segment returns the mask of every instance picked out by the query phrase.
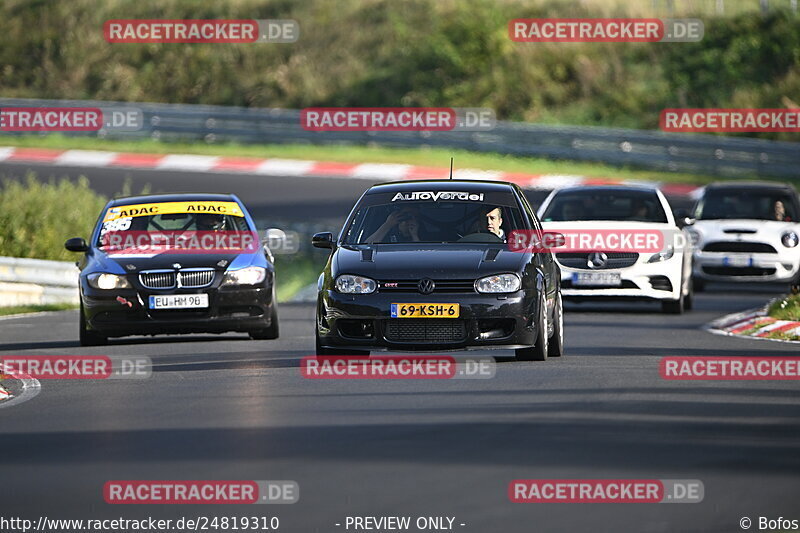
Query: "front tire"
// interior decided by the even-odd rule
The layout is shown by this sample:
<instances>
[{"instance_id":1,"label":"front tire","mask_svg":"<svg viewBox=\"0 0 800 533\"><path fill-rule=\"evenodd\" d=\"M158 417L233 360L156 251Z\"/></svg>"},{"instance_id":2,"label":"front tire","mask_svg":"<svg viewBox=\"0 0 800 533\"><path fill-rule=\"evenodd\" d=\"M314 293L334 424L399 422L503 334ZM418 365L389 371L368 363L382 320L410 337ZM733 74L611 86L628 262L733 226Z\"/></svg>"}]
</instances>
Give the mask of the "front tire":
<instances>
[{"instance_id":1,"label":"front tire","mask_svg":"<svg viewBox=\"0 0 800 533\"><path fill-rule=\"evenodd\" d=\"M685 298L684 305L684 310L688 311L692 310L694 305L694 279L690 277L689 282L688 292Z\"/></svg>"},{"instance_id":2,"label":"front tire","mask_svg":"<svg viewBox=\"0 0 800 533\"><path fill-rule=\"evenodd\" d=\"M90 330L89 331L85 316L82 301L79 310L80 315L79 320L79 341L81 346L96 346L105 345L109 342L107 337L95 331Z\"/></svg>"},{"instance_id":3,"label":"front tire","mask_svg":"<svg viewBox=\"0 0 800 533\"><path fill-rule=\"evenodd\" d=\"M562 357L564 349L563 326L563 304L560 290L557 295L556 304L554 311L554 329L552 337L548 340L548 357Z\"/></svg>"},{"instance_id":4,"label":"front tire","mask_svg":"<svg viewBox=\"0 0 800 533\"><path fill-rule=\"evenodd\" d=\"M279 338L279 322L277 312L277 306L273 303L271 315L271 322L269 327L250 331L249 334L250 338L254 340L271 340Z\"/></svg>"},{"instance_id":5,"label":"front tire","mask_svg":"<svg viewBox=\"0 0 800 533\"><path fill-rule=\"evenodd\" d=\"M694 292L701 292L705 291L706 285L705 281L701 279L694 277L693 279L692 277L693 283L693 288Z\"/></svg>"},{"instance_id":6,"label":"front tire","mask_svg":"<svg viewBox=\"0 0 800 533\"><path fill-rule=\"evenodd\" d=\"M542 291L538 307L536 328L537 330L537 339L534 346L515 350L516 360L523 361L546 361L549 349L548 334L548 327L546 303L546 298Z\"/></svg>"},{"instance_id":7,"label":"front tire","mask_svg":"<svg viewBox=\"0 0 800 533\"><path fill-rule=\"evenodd\" d=\"M682 314L685 309L685 299L682 290L680 296L677 300L666 300L661 302L662 310L663 313L672 314Z\"/></svg>"}]
</instances>

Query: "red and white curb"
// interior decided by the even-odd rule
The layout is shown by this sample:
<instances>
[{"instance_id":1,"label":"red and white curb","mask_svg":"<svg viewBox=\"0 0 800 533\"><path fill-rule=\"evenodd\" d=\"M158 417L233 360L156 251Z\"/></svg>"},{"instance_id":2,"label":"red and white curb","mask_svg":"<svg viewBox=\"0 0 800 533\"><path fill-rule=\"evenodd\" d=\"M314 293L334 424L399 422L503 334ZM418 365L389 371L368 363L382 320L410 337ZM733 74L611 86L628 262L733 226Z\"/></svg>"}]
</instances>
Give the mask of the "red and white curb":
<instances>
[{"instance_id":1,"label":"red and white curb","mask_svg":"<svg viewBox=\"0 0 800 533\"><path fill-rule=\"evenodd\" d=\"M322 177L392 181L405 180L447 178L450 170L445 167L429 167L399 164L369 163L358 164L287 159L267 159L240 157L224 157L182 154L152 154L78 150L60 150L32 148L0 147L0 162L25 162L66 166L131 168L137 169L202 172L238 173L273 176ZM493 180L512 182L526 188L551 189L571 186L605 184L646 184L659 186L664 193L670 195L694 195L700 187L688 184L630 181L613 178L598 178L573 175L544 175L473 169L458 169L453 172L454 179Z\"/></svg>"},{"instance_id":2,"label":"red and white curb","mask_svg":"<svg viewBox=\"0 0 800 533\"><path fill-rule=\"evenodd\" d=\"M21 403L29 400L38 395L41 390L40 381L26 374L14 374L6 373L0 364L0 379L10 379L19 381L19 385L20 391L13 395L7 388L0 384L0 409Z\"/></svg>"},{"instance_id":3,"label":"red and white curb","mask_svg":"<svg viewBox=\"0 0 800 533\"><path fill-rule=\"evenodd\" d=\"M743 336L751 338L794 343L800 344L800 340L789 340L772 338L768 337L774 333L783 333L800 339L800 321L794 321L780 320L767 316L767 311L772 301L764 306L724 316L706 325L704 329L712 333L733 336Z\"/></svg>"}]
</instances>

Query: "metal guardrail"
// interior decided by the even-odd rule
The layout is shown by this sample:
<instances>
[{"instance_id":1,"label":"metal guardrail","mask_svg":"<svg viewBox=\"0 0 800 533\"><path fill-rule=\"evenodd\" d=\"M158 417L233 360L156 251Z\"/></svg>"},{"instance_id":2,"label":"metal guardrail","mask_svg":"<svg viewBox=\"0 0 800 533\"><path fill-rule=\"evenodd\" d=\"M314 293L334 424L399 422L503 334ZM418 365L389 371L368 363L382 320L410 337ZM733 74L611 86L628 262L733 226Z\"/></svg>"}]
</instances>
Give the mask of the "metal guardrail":
<instances>
[{"instance_id":1,"label":"metal guardrail","mask_svg":"<svg viewBox=\"0 0 800 533\"><path fill-rule=\"evenodd\" d=\"M78 303L78 270L74 262L68 262L8 257L0 257L0 306L63 303Z\"/></svg>"},{"instance_id":2,"label":"metal guardrail","mask_svg":"<svg viewBox=\"0 0 800 533\"><path fill-rule=\"evenodd\" d=\"M726 137L704 134L682 134L595 127L562 127L498 121L494 130L478 132L314 132L304 130L300 124L300 110L96 101L17 99L0 99L0 106L54 107L59 106L104 107L136 107L143 112L144 126L135 132L70 133L73 135L97 135L108 138L149 138L167 141L204 141L208 143L230 142L272 144L378 145L393 147L438 147L567 160L600 162L617 166L633 166L657 170L714 175L729 177L764 176L792 179L800 179L800 143Z\"/></svg>"}]
</instances>

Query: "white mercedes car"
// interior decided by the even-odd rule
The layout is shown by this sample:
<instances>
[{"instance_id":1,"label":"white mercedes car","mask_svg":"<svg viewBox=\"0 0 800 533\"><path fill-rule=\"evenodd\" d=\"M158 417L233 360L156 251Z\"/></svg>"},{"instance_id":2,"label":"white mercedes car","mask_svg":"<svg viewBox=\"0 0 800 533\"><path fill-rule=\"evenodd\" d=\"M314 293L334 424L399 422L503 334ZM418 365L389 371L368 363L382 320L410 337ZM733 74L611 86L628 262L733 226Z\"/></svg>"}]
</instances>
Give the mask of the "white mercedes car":
<instances>
[{"instance_id":1,"label":"white mercedes car","mask_svg":"<svg viewBox=\"0 0 800 533\"><path fill-rule=\"evenodd\" d=\"M664 312L677 314L692 308L693 296L690 240L687 233L677 225L668 201L657 188L645 186L600 185L558 189L548 196L538 211L546 235L551 232L563 235L563 245L552 249L555 258L561 269L562 296L573 300L592 299L624 299L660 301Z\"/></svg>"},{"instance_id":2,"label":"white mercedes car","mask_svg":"<svg viewBox=\"0 0 800 533\"><path fill-rule=\"evenodd\" d=\"M800 200L797 192L791 185L776 183L748 182L729 182L710 185L703 190L694 212L695 221L689 230L695 245L693 277L696 289L702 290L705 281L764 282L789 282L796 288L800 283Z\"/></svg>"}]
</instances>

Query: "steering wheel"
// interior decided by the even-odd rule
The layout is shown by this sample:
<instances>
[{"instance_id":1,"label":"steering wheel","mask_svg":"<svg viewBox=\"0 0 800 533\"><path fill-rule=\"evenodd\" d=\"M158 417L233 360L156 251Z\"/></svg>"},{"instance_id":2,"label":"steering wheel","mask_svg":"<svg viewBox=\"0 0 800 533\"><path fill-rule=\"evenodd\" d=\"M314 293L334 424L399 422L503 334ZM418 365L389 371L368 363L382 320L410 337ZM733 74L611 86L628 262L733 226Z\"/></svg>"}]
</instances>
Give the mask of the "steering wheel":
<instances>
[{"instance_id":1,"label":"steering wheel","mask_svg":"<svg viewBox=\"0 0 800 533\"><path fill-rule=\"evenodd\" d=\"M485 232L474 232L476 233L471 233L464 236L459 239L455 242L466 242L489 243L503 243L502 239L493 233Z\"/></svg>"}]
</instances>

